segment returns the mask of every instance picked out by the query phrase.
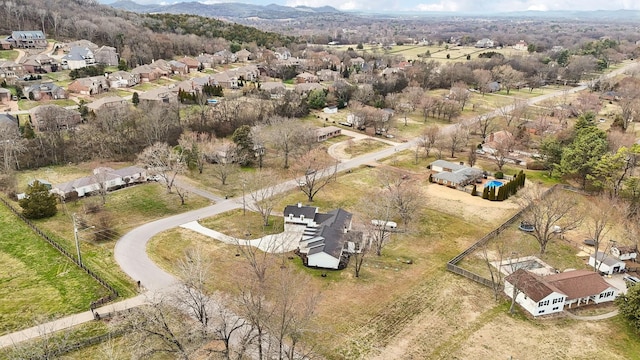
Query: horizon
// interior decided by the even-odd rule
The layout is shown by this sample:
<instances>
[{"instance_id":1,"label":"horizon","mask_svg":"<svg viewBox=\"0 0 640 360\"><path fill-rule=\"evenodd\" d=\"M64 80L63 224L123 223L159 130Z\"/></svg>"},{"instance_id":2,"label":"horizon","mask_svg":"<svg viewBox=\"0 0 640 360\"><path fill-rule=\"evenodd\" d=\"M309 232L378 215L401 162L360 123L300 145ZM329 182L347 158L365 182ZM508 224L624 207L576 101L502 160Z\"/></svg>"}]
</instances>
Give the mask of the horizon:
<instances>
[{"instance_id":1,"label":"horizon","mask_svg":"<svg viewBox=\"0 0 640 360\"><path fill-rule=\"evenodd\" d=\"M273 4L283 6L295 7L302 6L315 8L329 6L341 11L357 11L371 13L402 13L406 12L417 13L462 14L474 15L500 14L531 11L540 13L561 11L574 12L615 11L626 10L635 11L640 10L640 1L620 0L614 0L604 3L598 0L493 0L481 2L473 0L410 0L406 1L364 0L264 0L227 1L209 0L200 1L164 0L129 0L141 5L171 5L186 2L197 2L209 5L224 3L238 3L264 6ZM108 5L118 1L117 0L98 0L102 3Z\"/></svg>"}]
</instances>

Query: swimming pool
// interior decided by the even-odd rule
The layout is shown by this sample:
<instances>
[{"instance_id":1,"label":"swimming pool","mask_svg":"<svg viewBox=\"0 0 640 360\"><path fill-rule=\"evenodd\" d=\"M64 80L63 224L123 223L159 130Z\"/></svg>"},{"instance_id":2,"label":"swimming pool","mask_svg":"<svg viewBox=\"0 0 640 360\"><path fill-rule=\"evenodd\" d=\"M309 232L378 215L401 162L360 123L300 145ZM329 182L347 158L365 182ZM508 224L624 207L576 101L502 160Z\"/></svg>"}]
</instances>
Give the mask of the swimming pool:
<instances>
[{"instance_id":1,"label":"swimming pool","mask_svg":"<svg viewBox=\"0 0 640 360\"><path fill-rule=\"evenodd\" d=\"M504 184L500 181L496 180L491 180L486 183L484 187L493 188L491 187L497 188L503 185Z\"/></svg>"}]
</instances>

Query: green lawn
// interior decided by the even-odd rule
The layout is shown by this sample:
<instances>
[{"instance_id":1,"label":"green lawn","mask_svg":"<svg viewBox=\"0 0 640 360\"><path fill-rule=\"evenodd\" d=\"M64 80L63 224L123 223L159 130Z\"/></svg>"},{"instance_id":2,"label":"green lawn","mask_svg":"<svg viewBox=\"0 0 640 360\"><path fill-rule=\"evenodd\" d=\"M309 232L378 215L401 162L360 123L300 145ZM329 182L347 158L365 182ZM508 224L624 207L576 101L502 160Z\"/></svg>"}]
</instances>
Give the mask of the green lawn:
<instances>
[{"instance_id":1,"label":"green lawn","mask_svg":"<svg viewBox=\"0 0 640 360\"><path fill-rule=\"evenodd\" d=\"M4 205L0 203L0 265L0 325L0 334L32 326L37 318L53 318L88 310L88 304L92 301L107 295L108 291L37 235L25 224L11 213Z\"/></svg>"},{"instance_id":2,"label":"green lawn","mask_svg":"<svg viewBox=\"0 0 640 360\"><path fill-rule=\"evenodd\" d=\"M363 140L356 141L352 144L348 144L346 148L345 147L345 152L353 157L357 157L371 152L375 152L383 149L389 147L389 145L383 142L373 139L361 139Z\"/></svg>"},{"instance_id":3,"label":"green lawn","mask_svg":"<svg viewBox=\"0 0 640 360\"><path fill-rule=\"evenodd\" d=\"M277 216L271 215L269 218L269 226L263 226L262 218L259 213L247 210L244 215L242 209L238 209L229 211L214 217L202 219L198 222L203 226L218 231L230 236L240 239L255 239L264 235L280 233L284 230L284 221L282 216ZM278 212L282 209L277 209Z\"/></svg>"},{"instance_id":4,"label":"green lawn","mask_svg":"<svg viewBox=\"0 0 640 360\"><path fill-rule=\"evenodd\" d=\"M18 56L19 55L18 51L14 50L0 50L0 59L13 60L15 60Z\"/></svg>"},{"instance_id":5,"label":"green lawn","mask_svg":"<svg viewBox=\"0 0 640 360\"><path fill-rule=\"evenodd\" d=\"M29 110L35 107L42 105L55 105L63 107L72 106L77 105L77 103L70 99L49 100L47 101L35 101L24 99L18 100L18 105L20 110Z\"/></svg>"}]
</instances>

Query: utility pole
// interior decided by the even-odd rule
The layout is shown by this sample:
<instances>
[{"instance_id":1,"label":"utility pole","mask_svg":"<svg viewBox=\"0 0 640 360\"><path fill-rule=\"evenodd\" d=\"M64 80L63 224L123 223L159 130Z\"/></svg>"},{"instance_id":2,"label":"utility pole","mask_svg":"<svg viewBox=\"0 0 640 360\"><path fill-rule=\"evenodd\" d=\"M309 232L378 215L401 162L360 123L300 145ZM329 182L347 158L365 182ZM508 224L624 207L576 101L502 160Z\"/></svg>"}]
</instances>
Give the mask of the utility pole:
<instances>
[{"instance_id":1,"label":"utility pole","mask_svg":"<svg viewBox=\"0 0 640 360\"><path fill-rule=\"evenodd\" d=\"M247 215L246 214L246 204L245 193L245 189L246 181L244 180L242 180L242 191L243 209L243 216Z\"/></svg>"},{"instance_id":2,"label":"utility pole","mask_svg":"<svg viewBox=\"0 0 640 360\"><path fill-rule=\"evenodd\" d=\"M82 260L81 256L79 238L78 233L78 229L76 219L76 214L74 213L73 212L72 216L74 231L74 236L77 253L78 262L82 267Z\"/></svg>"}]
</instances>

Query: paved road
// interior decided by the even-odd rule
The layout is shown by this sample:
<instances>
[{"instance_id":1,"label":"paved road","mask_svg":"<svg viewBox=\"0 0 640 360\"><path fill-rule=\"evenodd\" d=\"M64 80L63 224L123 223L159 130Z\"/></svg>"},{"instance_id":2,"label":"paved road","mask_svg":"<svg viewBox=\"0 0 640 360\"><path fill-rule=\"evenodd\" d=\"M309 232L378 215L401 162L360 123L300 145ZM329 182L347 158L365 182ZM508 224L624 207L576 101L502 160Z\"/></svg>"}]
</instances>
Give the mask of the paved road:
<instances>
[{"instance_id":1,"label":"paved road","mask_svg":"<svg viewBox=\"0 0 640 360\"><path fill-rule=\"evenodd\" d=\"M115 246L114 255L116 261L121 267L123 271L135 281L140 281L145 288L151 292L160 292L171 288L176 282L176 278L157 266L147 255L146 248L150 239L159 233L205 217L213 216L242 206L242 198L235 198L221 201L213 205L151 222L132 230L119 239ZM0 348L43 335L43 330L47 333L68 328L81 323L90 321L94 318L83 313L63 318L41 326L6 335L0 338ZM362 165L375 163L379 159L388 157L396 152L411 148L418 141L415 139L405 143L401 143L389 148L342 162L337 165L337 171L344 171L358 167ZM123 309L139 305L140 296L109 305L104 308ZM300 178L287 181L278 186L277 193L282 193L296 188ZM541 96L528 100L529 105L566 93L566 90ZM638 65L634 63L602 76L612 77ZM502 110L496 110L488 115L497 116L506 111L512 110L514 105L508 105ZM567 91L572 93L586 89L586 84ZM479 117L467 120L466 125L471 125L478 121ZM455 128L453 124L445 127L445 132ZM218 199L215 195L207 193L205 197Z\"/></svg>"}]
</instances>

